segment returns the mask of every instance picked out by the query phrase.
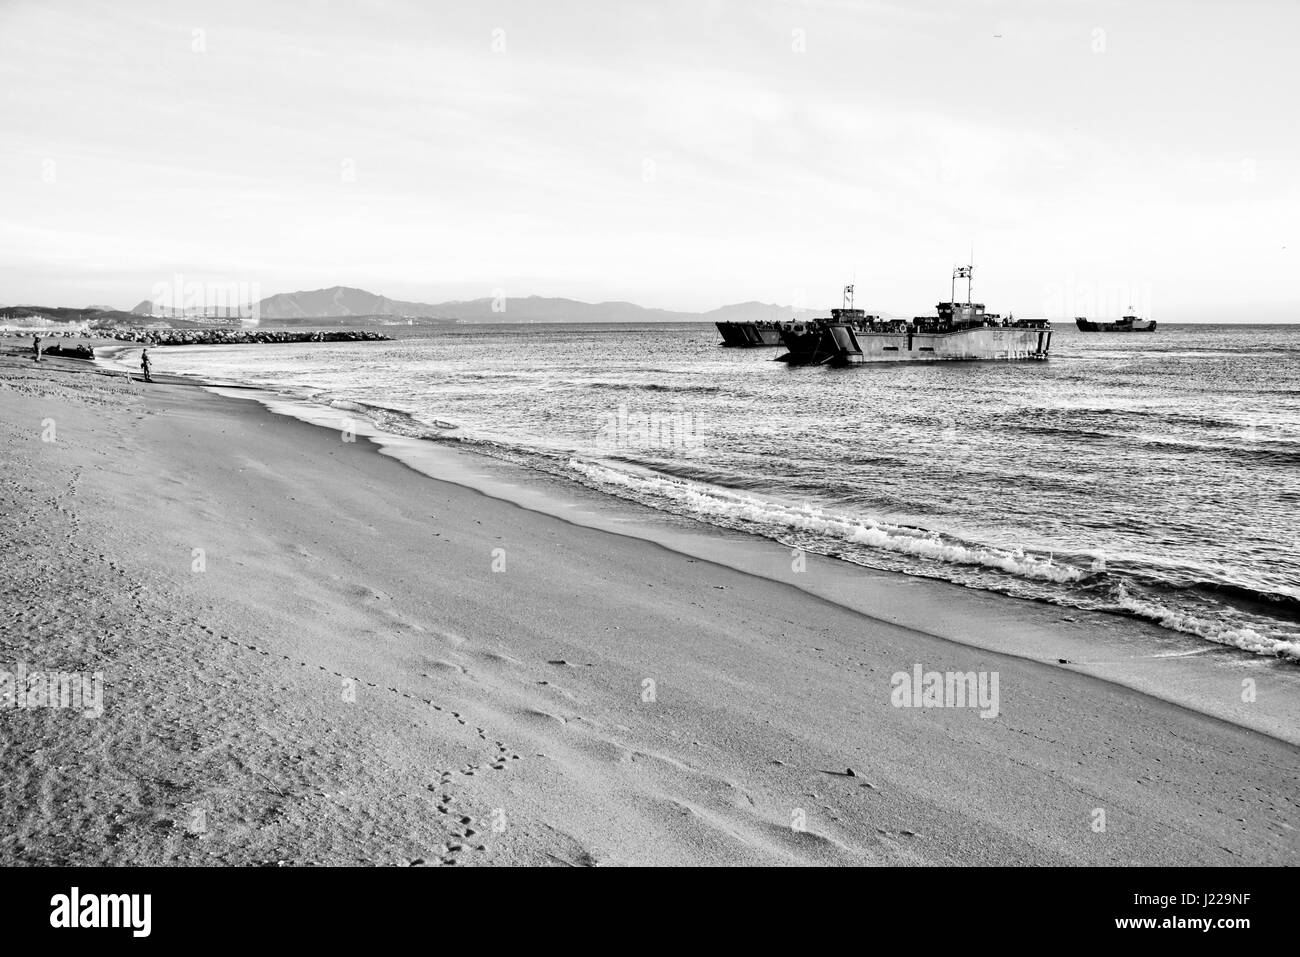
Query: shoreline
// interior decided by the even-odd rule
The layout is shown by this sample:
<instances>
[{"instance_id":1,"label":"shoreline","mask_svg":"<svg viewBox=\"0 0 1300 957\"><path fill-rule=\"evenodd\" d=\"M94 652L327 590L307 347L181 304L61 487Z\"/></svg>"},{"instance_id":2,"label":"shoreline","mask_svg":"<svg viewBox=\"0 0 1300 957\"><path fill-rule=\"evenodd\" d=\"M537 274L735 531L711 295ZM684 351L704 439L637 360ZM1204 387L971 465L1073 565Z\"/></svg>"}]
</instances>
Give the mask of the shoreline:
<instances>
[{"instance_id":1,"label":"shoreline","mask_svg":"<svg viewBox=\"0 0 1300 957\"><path fill-rule=\"evenodd\" d=\"M192 375L172 376L230 399L253 401L270 411L337 433L347 426L379 446L382 452L432 480L452 483L569 523L650 542L677 553L790 586L854 612L973 648L1003 653L1054 666L1062 666L1295 745L1300 745L1300 667L1280 657L1269 657L1120 613L1086 610L959 585L936 578L882 570L806 551L804 573L792 573L790 549L775 540L661 512L639 503L544 475L478 451L384 431L356 410L336 408L298 398L261 385L208 381ZM1256 699L1248 702L1241 700L1242 680L1256 683ZM110 347L106 369L128 348ZM1218 671L1208 671L1197 658L1214 659Z\"/></svg>"},{"instance_id":2,"label":"shoreline","mask_svg":"<svg viewBox=\"0 0 1300 957\"><path fill-rule=\"evenodd\" d=\"M991 609L1010 598L858 568L877 604L871 617L811 591L625 534L558 518L410 468L359 430L356 442L186 382L127 389L118 377L69 361L39 369L0 359L11 467L32 491L53 475L72 483L48 505L39 491L15 501L40 502L42 521L23 536L66 528L65 544L25 542L11 586L39 588L40 561L75 559L82 590L107 589L98 603L25 602L35 630L2 632L6 655L57 656L57 635L94 623L143 629L135 642L101 647L110 681L95 734L129 745L131 774L180 780L187 800L217 792L207 839L184 829L169 792L139 787L124 819L143 831L158 823L150 807L166 805L174 827L136 852L149 862L243 861L296 846L291 862L364 860L529 863L1295 863L1295 843L1283 819L1294 812L1294 747L1071 669L991 651L894 623L934 585L975 596L990 636L1008 631ZM996 721L969 710L892 708L889 676L914 666L1001 673L1002 708ZM69 825L68 809L48 799L6 802L13 820L0 859L27 863L43 829ZM46 713L38 716L44 752L84 765L86 746ZM150 755L141 727L186 727L205 746ZM239 696L184 697L160 662ZM339 833L368 820L376 838L365 847L341 846ZM18 768L10 788L37 796L49 778ZM60 422L59 442L42 445L29 431L45 417ZM55 860L112 860L106 837L88 859L53 843ZM809 572L832 594L832 560L809 556ZM220 770L214 783L185 762L209 751ZM73 830L97 836L106 811L97 805ZM538 493L493 468L490 477L524 497ZM123 676L155 691L120 702ZM738 535L719 535L732 557L754 549ZM357 701L338 703L338 682L356 678ZM455 804L476 809L470 824L446 820ZM1110 830L1097 833L1088 816L1109 807ZM192 552L202 541L208 568L194 575ZM500 832L484 825L500 809L510 823ZM50 614L64 618L47 636L40 624ZM436 854L407 847L437 837ZM140 588L108 587L123 576Z\"/></svg>"}]
</instances>

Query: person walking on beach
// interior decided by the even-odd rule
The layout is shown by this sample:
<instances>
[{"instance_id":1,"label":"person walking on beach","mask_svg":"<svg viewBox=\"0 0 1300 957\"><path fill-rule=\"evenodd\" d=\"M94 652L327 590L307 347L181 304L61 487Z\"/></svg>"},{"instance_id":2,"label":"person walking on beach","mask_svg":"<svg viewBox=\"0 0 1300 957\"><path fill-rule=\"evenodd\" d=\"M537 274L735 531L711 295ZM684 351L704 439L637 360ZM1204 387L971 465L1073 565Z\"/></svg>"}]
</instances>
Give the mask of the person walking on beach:
<instances>
[{"instance_id":1,"label":"person walking on beach","mask_svg":"<svg viewBox=\"0 0 1300 957\"><path fill-rule=\"evenodd\" d=\"M41 343L42 341L40 336L37 334L33 336L33 343L34 361L40 362L42 349Z\"/></svg>"},{"instance_id":2,"label":"person walking on beach","mask_svg":"<svg viewBox=\"0 0 1300 957\"><path fill-rule=\"evenodd\" d=\"M151 363L147 349L142 349L141 360L141 365L144 381L148 383L152 382L150 373Z\"/></svg>"}]
</instances>

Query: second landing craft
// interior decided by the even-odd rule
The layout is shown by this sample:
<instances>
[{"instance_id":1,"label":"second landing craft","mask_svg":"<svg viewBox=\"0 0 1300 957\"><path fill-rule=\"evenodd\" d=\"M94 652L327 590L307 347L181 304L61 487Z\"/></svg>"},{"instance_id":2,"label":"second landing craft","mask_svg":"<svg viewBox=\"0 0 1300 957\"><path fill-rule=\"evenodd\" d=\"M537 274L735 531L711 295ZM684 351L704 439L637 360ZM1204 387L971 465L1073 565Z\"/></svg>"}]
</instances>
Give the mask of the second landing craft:
<instances>
[{"instance_id":1,"label":"second landing craft","mask_svg":"<svg viewBox=\"0 0 1300 957\"><path fill-rule=\"evenodd\" d=\"M1083 317L1076 317L1075 321L1078 329L1083 332L1154 332L1156 328L1156 321L1151 319L1141 319L1130 313L1113 322L1103 322L1091 321Z\"/></svg>"}]
</instances>

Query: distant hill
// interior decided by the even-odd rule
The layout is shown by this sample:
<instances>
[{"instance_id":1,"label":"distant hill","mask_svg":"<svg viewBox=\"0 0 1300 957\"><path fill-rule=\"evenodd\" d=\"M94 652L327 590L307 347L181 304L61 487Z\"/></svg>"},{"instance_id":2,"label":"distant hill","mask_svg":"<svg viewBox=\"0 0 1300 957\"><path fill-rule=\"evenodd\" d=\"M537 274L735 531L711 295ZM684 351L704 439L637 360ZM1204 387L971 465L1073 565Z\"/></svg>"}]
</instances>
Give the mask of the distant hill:
<instances>
[{"instance_id":1,"label":"distant hill","mask_svg":"<svg viewBox=\"0 0 1300 957\"><path fill-rule=\"evenodd\" d=\"M338 286L327 289L278 294L261 300L259 306L262 320L275 319L297 319L348 316L370 316L433 317L432 307L426 304L398 301L360 289Z\"/></svg>"},{"instance_id":2,"label":"distant hill","mask_svg":"<svg viewBox=\"0 0 1300 957\"><path fill-rule=\"evenodd\" d=\"M827 310L797 309L792 307L752 301L723 306L702 314L701 318L714 322L723 321L773 321L804 320L827 315Z\"/></svg>"},{"instance_id":3,"label":"distant hill","mask_svg":"<svg viewBox=\"0 0 1300 957\"><path fill-rule=\"evenodd\" d=\"M587 303L569 299L532 296L521 298L494 298L428 303L395 300L360 289L338 286L326 289L279 294L260 300L259 309L262 322L350 317L389 317L428 322L546 322L686 321L702 318L695 314L648 309L626 302Z\"/></svg>"},{"instance_id":4,"label":"distant hill","mask_svg":"<svg viewBox=\"0 0 1300 957\"><path fill-rule=\"evenodd\" d=\"M624 301L590 303L564 298L529 296L516 298L483 298L471 300L446 302L428 306L430 315L465 322L674 322L698 320L702 317L698 314L648 308Z\"/></svg>"},{"instance_id":5,"label":"distant hill","mask_svg":"<svg viewBox=\"0 0 1300 957\"><path fill-rule=\"evenodd\" d=\"M703 313L648 308L626 301L585 302L566 298L535 296L473 299L431 303L396 300L361 289L338 286L325 289L281 293L262 299L258 304L262 324L302 325L307 324L339 325L347 320L386 323L407 321L413 324L531 322L622 322L632 323L802 320L824 314L824 310L796 309L788 306L752 301L727 305ZM148 316L162 310L146 299L130 310L137 316Z\"/></svg>"},{"instance_id":6,"label":"distant hill","mask_svg":"<svg viewBox=\"0 0 1300 957\"><path fill-rule=\"evenodd\" d=\"M756 302L729 305L704 313L647 308L625 301L585 302L571 299L536 296L495 298L491 297L435 303L424 303L394 300L362 290L345 287L334 287L329 289L281 294L264 299L259 303L262 322L347 317L389 316L427 322L624 322L757 321L812 317L812 310L795 311L789 307Z\"/></svg>"}]
</instances>

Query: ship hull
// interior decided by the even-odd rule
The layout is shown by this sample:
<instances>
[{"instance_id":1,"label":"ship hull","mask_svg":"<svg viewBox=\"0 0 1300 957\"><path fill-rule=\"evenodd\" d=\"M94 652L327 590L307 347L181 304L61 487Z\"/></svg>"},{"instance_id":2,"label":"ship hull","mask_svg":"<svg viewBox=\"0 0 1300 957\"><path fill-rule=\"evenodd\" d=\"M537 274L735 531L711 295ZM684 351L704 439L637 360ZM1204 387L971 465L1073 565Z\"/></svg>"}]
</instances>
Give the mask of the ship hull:
<instances>
[{"instance_id":1,"label":"ship hull","mask_svg":"<svg viewBox=\"0 0 1300 957\"><path fill-rule=\"evenodd\" d=\"M723 338L722 346L740 348L773 347L782 345L781 330L778 326L763 323L726 321L714 323Z\"/></svg>"},{"instance_id":2,"label":"ship hull","mask_svg":"<svg viewBox=\"0 0 1300 957\"><path fill-rule=\"evenodd\" d=\"M865 332L844 324L825 323L800 331L786 331L782 336L789 351L778 359L795 365L818 364L844 365L895 362L914 362L1045 359L1049 354L1052 330L1047 328L981 327L942 332Z\"/></svg>"}]
</instances>

